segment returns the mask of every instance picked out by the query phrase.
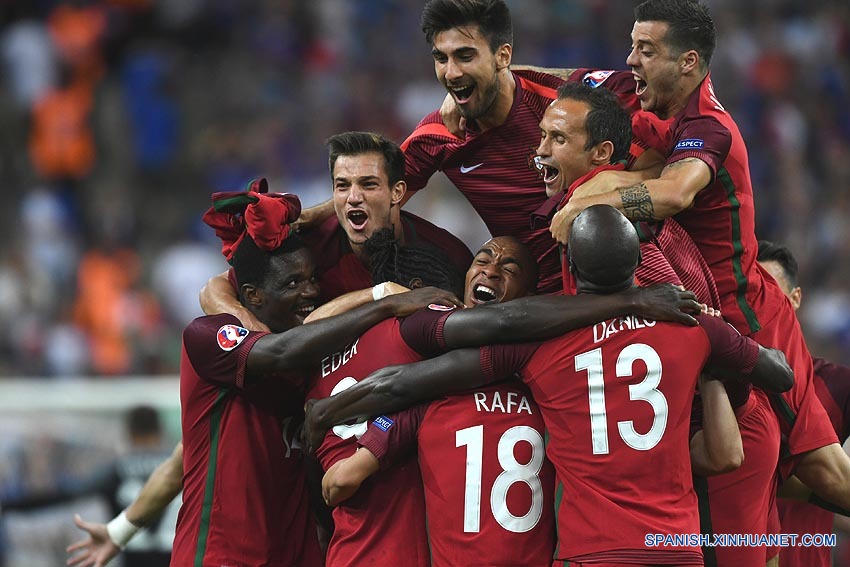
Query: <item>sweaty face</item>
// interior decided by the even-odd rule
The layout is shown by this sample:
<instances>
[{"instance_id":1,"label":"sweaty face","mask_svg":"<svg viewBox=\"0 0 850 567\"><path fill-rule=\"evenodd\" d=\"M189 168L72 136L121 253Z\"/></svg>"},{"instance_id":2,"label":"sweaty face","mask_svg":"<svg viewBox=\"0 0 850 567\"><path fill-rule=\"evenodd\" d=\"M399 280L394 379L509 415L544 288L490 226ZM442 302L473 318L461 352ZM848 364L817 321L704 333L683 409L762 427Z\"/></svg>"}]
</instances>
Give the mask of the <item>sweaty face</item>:
<instances>
[{"instance_id":1,"label":"sweaty face","mask_svg":"<svg viewBox=\"0 0 850 567\"><path fill-rule=\"evenodd\" d=\"M393 206L399 202L404 192L403 183L390 187L383 155L375 152L362 154L339 156L334 164L333 179L333 196L334 208L339 221L353 246L360 246L377 230L393 227Z\"/></svg>"},{"instance_id":2,"label":"sweaty face","mask_svg":"<svg viewBox=\"0 0 850 567\"><path fill-rule=\"evenodd\" d=\"M433 38L432 53L435 64L435 71L438 79L453 97L463 117L467 119L477 119L483 117L493 106L499 91L499 85L497 75L497 58L490 48L489 43L481 34L476 25L451 29L435 34Z\"/></svg>"},{"instance_id":3,"label":"sweaty face","mask_svg":"<svg viewBox=\"0 0 850 567\"><path fill-rule=\"evenodd\" d=\"M553 101L545 112L540 123L541 139L537 152L539 164L543 169L547 195L551 197L558 192L567 189L575 180L588 173L594 166L591 160L590 151L585 149L587 138L585 123L589 107L585 102L568 99Z\"/></svg>"},{"instance_id":4,"label":"sweaty face","mask_svg":"<svg viewBox=\"0 0 850 567\"><path fill-rule=\"evenodd\" d=\"M273 332L282 332L302 324L304 319L318 305L319 289L314 276L315 264L306 249L300 249L272 259L272 265L265 283L258 292L262 299L262 304L258 310L258 318L267 324Z\"/></svg>"},{"instance_id":5,"label":"sweaty face","mask_svg":"<svg viewBox=\"0 0 850 567\"><path fill-rule=\"evenodd\" d=\"M636 94L643 110L652 112L664 120L678 111L674 104L681 77L677 54L672 53L664 40L669 26L663 22L646 21L635 23L631 34L632 48L625 62L631 67L636 81Z\"/></svg>"},{"instance_id":6,"label":"sweaty face","mask_svg":"<svg viewBox=\"0 0 850 567\"><path fill-rule=\"evenodd\" d=\"M533 261L527 250L519 243L510 237L497 237L486 242L478 252L466 274L464 300L466 307L492 303L499 303L527 295L532 291Z\"/></svg>"}]
</instances>

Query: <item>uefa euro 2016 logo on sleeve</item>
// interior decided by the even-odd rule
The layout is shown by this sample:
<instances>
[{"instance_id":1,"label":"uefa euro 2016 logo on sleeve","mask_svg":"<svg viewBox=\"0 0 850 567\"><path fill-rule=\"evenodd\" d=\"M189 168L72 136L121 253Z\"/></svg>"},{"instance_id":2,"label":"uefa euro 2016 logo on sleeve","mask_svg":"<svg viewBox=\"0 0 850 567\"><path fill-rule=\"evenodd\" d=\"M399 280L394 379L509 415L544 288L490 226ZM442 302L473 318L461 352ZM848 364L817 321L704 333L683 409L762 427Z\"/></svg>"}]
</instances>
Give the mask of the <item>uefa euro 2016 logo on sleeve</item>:
<instances>
[{"instance_id":1,"label":"uefa euro 2016 logo on sleeve","mask_svg":"<svg viewBox=\"0 0 850 567\"><path fill-rule=\"evenodd\" d=\"M221 327L218 331L216 336L219 347L225 351L230 351L240 344L249 333L247 329L232 324L228 324Z\"/></svg>"},{"instance_id":2,"label":"uefa euro 2016 logo on sleeve","mask_svg":"<svg viewBox=\"0 0 850 567\"><path fill-rule=\"evenodd\" d=\"M695 139L684 139L679 141L675 146L674 151L699 149L702 149L704 145L704 140L700 139Z\"/></svg>"}]
</instances>

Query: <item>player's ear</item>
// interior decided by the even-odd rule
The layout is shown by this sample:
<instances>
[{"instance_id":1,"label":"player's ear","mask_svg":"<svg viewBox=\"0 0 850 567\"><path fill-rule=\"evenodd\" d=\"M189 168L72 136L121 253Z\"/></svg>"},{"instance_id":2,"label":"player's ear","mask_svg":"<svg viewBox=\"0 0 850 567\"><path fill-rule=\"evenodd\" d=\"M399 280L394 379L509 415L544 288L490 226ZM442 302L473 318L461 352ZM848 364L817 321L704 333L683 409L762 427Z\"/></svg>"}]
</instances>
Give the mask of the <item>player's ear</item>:
<instances>
[{"instance_id":1,"label":"player's ear","mask_svg":"<svg viewBox=\"0 0 850 567\"><path fill-rule=\"evenodd\" d=\"M591 151L591 160L593 164L598 166L602 165L609 164L614 151L614 145L610 140L606 140L594 146Z\"/></svg>"},{"instance_id":2,"label":"player's ear","mask_svg":"<svg viewBox=\"0 0 850 567\"><path fill-rule=\"evenodd\" d=\"M495 52L497 70L501 70L510 67L512 56L512 48L511 44L505 43L498 47Z\"/></svg>"},{"instance_id":3,"label":"player's ear","mask_svg":"<svg viewBox=\"0 0 850 567\"><path fill-rule=\"evenodd\" d=\"M687 74L698 70L700 62L700 56L696 50L689 50L679 55L679 63L682 74Z\"/></svg>"},{"instance_id":4,"label":"player's ear","mask_svg":"<svg viewBox=\"0 0 850 567\"><path fill-rule=\"evenodd\" d=\"M394 184L391 188L391 204L393 205L400 204L406 192L406 183L403 179Z\"/></svg>"},{"instance_id":5,"label":"player's ear","mask_svg":"<svg viewBox=\"0 0 850 567\"><path fill-rule=\"evenodd\" d=\"M263 302L263 295L262 291L252 284L243 284L241 288L241 295L246 306L250 306L259 307Z\"/></svg>"},{"instance_id":6,"label":"player's ear","mask_svg":"<svg viewBox=\"0 0 850 567\"><path fill-rule=\"evenodd\" d=\"M788 296L794 310L796 310L800 308L802 297L802 291L801 287L797 286L798 287L793 288L791 292Z\"/></svg>"}]
</instances>

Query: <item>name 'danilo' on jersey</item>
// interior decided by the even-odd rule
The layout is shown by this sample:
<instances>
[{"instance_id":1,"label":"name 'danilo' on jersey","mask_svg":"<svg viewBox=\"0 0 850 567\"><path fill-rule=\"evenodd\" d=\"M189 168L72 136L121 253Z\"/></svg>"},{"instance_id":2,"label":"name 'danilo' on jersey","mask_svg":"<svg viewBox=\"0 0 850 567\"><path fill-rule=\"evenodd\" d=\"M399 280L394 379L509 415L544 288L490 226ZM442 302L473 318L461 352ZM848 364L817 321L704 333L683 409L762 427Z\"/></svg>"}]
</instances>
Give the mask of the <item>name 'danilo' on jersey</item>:
<instances>
[{"instance_id":1,"label":"name 'danilo' on jersey","mask_svg":"<svg viewBox=\"0 0 850 567\"><path fill-rule=\"evenodd\" d=\"M357 347L359 340L358 338L351 344L347 346L342 350L331 355L324 357L321 362L322 377L326 377L333 372L337 371L342 366L348 363L357 353Z\"/></svg>"},{"instance_id":2,"label":"name 'danilo' on jersey","mask_svg":"<svg viewBox=\"0 0 850 567\"><path fill-rule=\"evenodd\" d=\"M601 322L594 325L593 330L594 343L597 343L621 331L626 330L630 331L647 327L655 327L656 321L640 318L633 315L623 317Z\"/></svg>"}]
</instances>

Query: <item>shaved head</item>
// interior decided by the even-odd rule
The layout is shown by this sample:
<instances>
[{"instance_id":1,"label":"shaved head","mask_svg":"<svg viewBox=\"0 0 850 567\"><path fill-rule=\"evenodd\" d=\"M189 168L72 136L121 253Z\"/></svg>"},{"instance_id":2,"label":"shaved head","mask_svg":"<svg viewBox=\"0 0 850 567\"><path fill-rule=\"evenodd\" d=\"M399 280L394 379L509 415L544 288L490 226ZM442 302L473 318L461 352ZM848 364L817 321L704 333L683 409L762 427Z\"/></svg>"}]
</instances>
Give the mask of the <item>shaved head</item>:
<instances>
[{"instance_id":1,"label":"shaved head","mask_svg":"<svg viewBox=\"0 0 850 567\"><path fill-rule=\"evenodd\" d=\"M604 293L611 293L632 287L634 272L640 261L639 238L630 221L613 207L606 205L594 205L586 209L577 216L571 228L569 242L570 269L575 275L579 292Z\"/></svg>"}]
</instances>

